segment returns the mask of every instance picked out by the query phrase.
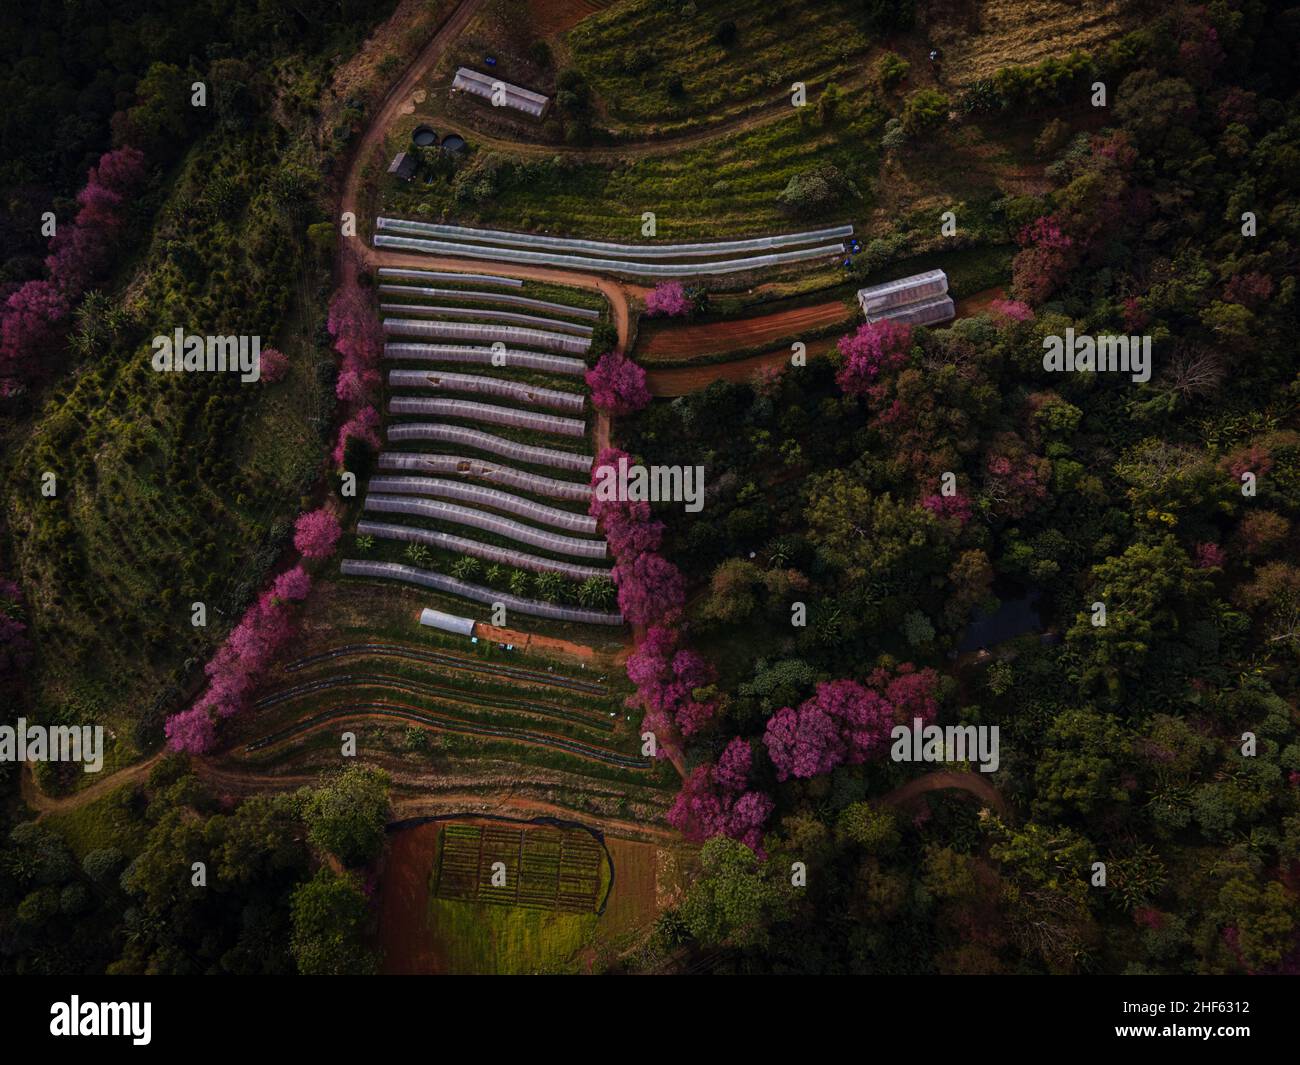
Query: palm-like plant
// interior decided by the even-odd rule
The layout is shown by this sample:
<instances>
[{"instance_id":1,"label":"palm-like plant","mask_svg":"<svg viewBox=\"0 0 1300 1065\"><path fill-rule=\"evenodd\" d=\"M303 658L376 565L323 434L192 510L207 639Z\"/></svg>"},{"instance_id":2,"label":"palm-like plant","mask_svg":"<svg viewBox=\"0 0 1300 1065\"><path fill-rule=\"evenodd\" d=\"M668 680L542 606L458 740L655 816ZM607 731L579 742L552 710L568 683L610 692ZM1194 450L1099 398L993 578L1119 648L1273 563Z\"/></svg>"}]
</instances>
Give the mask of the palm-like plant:
<instances>
[{"instance_id":1,"label":"palm-like plant","mask_svg":"<svg viewBox=\"0 0 1300 1065\"><path fill-rule=\"evenodd\" d=\"M529 574L523 571L515 569L511 571L508 582L509 591L516 596L527 597L530 591L531 581Z\"/></svg>"},{"instance_id":2,"label":"palm-like plant","mask_svg":"<svg viewBox=\"0 0 1300 1065\"><path fill-rule=\"evenodd\" d=\"M430 557L428 549L424 545L416 543L411 543L406 546L405 554L412 564L418 567L423 567L427 566Z\"/></svg>"},{"instance_id":3,"label":"palm-like plant","mask_svg":"<svg viewBox=\"0 0 1300 1065\"><path fill-rule=\"evenodd\" d=\"M615 600L615 589L613 583L608 578L599 576L588 577L579 587L577 595L580 604L588 608L609 607Z\"/></svg>"},{"instance_id":4,"label":"palm-like plant","mask_svg":"<svg viewBox=\"0 0 1300 1065\"><path fill-rule=\"evenodd\" d=\"M545 572L538 575L535 582L536 590L540 598L547 602L554 603L562 597L565 591L565 579L555 572Z\"/></svg>"},{"instance_id":5,"label":"palm-like plant","mask_svg":"<svg viewBox=\"0 0 1300 1065\"><path fill-rule=\"evenodd\" d=\"M478 577L481 567L478 559L468 556L463 556L456 561L451 568L452 575L463 581L473 581Z\"/></svg>"}]
</instances>

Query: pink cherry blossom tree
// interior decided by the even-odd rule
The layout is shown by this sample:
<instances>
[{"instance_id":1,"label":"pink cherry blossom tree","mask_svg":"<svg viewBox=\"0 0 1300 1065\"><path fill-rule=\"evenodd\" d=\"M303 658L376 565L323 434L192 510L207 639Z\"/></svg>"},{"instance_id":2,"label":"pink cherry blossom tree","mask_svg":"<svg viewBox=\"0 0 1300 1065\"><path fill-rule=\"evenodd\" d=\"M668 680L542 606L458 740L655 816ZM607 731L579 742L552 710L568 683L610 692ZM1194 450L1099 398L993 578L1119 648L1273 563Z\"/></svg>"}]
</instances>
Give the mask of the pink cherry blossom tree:
<instances>
[{"instance_id":1,"label":"pink cherry blossom tree","mask_svg":"<svg viewBox=\"0 0 1300 1065\"><path fill-rule=\"evenodd\" d=\"M837 348L845 360L836 377L837 384L847 395L865 394L882 371L896 369L904 364L911 346L912 333L909 325L886 319L877 322L862 324L854 335L841 338Z\"/></svg>"},{"instance_id":2,"label":"pink cherry blossom tree","mask_svg":"<svg viewBox=\"0 0 1300 1065\"><path fill-rule=\"evenodd\" d=\"M316 559L329 557L333 552L341 535L341 528L337 517L326 505L316 510L300 515L295 524L294 546L305 558Z\"/></svg>"},{"instance_id":3,"label":"pink cherry blossom tree","mask_svg":"<svg viewBox=\"0 0 1300 1065\"><path fill-rule=\"evenodd\" d=\"M677 317L689 315L693 307L692 302L681 283L676 281L664 281L658 283L646 298L646 310L648 315Z\"/></svg>"},{"instance_id":4,"label":"pink cherry blossom tree","mask_svg":"<svg viewBox=\"0 0 1300 1065\"><path fill-rule=\"evenodd\" d=\"M601 357L594 368L588 371L585 376L586 382L592 393L592 402L598 408L612 415L621 416L633 413L644 408L650 402L651 396L646 384L646 373L642 367L618 351L610 351Z\"/></svg>"}]
</instances>

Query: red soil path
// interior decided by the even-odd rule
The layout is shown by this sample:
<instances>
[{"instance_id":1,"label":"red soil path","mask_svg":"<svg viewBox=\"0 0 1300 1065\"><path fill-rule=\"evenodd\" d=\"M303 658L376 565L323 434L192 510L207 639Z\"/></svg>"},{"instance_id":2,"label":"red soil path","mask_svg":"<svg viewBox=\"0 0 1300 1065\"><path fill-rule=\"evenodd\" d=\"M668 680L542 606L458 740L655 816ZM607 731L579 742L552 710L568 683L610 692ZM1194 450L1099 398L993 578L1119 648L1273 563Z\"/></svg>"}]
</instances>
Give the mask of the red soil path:
<instances>
[{"instance_id":1,"label":"red soil path","mask_svg":"<svg viewBox=\"0 0 1300 1065\"><path fill-rule=\"evenodd\" d=\"M969 793L985 805L994 809L1000 814L1005 815L1010 811L1009 804L984 776L977 772L965 772L953 770L945 770L932 772L909 782L877 800L882 805L893 807L905 806L927 793L938 790L957 789Z\"/></svg>"},{"instance_id":2,"label":"red soil path","mask_svg":"<svg viewBox=\"0 0 1300 1065\"><path fill-rule=\"evenodd\" d=\"M743 349L799 335L800 331L811 330L851 320L854 312L842 301L838 300L750 318L696 325L643 330L638 342L636 353L638 361L652 363L657 359L675 359Z\"/></svg>"}]
</instances>

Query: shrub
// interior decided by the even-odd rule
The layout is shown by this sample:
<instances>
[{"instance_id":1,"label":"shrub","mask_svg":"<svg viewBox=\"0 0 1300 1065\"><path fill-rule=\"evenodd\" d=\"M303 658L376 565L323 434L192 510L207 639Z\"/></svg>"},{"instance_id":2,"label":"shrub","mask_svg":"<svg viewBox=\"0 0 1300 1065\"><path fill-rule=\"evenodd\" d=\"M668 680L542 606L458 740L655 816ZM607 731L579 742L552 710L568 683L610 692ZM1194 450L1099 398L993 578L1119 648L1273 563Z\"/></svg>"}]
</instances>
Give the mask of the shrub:
<instances>
[{"instance_id":1,"label":"shrub","mask_svg":"<svg viewBox=\"0 0 1300 1065\"><path fill-rule=\"evenodd\" d=\"M885 91L893 88L906 78L910 71L910 63L904 58L893 52L886 52L876 63L875 73L878 84Z\"/></svg>"},{"instance_id":2,"label":"shrub","mask_svg":"<svg viewBox=\"0 0 1300 1065\"><path fill-rule=\"evenodd\" d=\"M939 127L946 121L950 103L948 97L935 89L926 88L916 91L909 96L904 106L901 119L903 130L911 137Z\"/></svg>"}]
</instances>

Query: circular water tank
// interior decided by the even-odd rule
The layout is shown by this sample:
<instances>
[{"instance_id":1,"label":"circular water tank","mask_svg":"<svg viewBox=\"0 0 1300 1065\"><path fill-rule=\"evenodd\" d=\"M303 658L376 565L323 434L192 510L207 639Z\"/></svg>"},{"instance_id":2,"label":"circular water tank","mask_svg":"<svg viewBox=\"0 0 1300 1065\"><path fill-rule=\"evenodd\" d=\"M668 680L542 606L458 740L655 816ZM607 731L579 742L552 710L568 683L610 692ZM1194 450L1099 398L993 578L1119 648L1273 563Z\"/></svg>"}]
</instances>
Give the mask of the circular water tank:
<instances>
[{"instance_id":1,"label":"circular water tank","mask_svg":"<svg viewBox=\"0 0 1300 1065\"><path fill-rule=\"evenodd\" d=\"M412 143L418 147L428 147L437 144L438 140L438 136L435 130L426 125L421 125L414 130L412 134Z\"/></svg>"},{"instance_id":2,"label":"circular water tank","mask_svg":"<svg viewBox=\"0 0 1300 1065\"><path fill-rule=\"evenodd\" d=\"M442 146L445 151L452 152L460 152L465 150L466 146L465 140L460 136L453 134L449 134L443 139Z\"/></svg>"}]
</instances>

